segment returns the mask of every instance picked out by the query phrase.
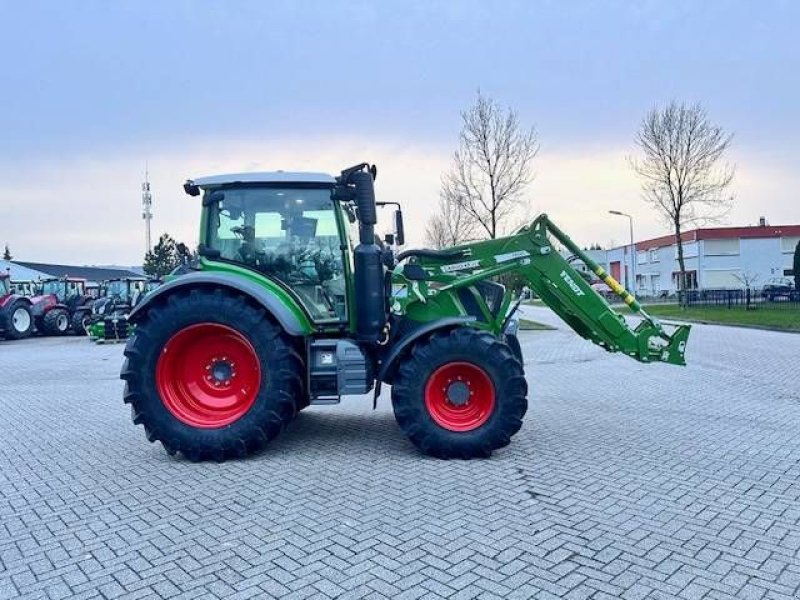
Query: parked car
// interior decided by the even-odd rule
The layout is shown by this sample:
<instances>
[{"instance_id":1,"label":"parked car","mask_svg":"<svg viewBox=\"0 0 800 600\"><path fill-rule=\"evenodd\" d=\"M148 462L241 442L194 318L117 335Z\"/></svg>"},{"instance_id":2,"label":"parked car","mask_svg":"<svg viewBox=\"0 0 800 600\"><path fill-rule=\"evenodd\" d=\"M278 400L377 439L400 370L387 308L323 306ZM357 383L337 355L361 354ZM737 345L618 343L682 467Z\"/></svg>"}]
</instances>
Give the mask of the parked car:
<instances>
[{"instance_id":1,"label":"parked car","mask_svg":"<svg viewBox=\"0 0 800 600\"><path fill-rule=\"evenodd\" d=\"M763 286L762 293L763 296L766 301L772 302L782 298L789 300L794 299L797 295L793 281L787 278L775 278L770 280Z\"/></svg>"}]
</instances>

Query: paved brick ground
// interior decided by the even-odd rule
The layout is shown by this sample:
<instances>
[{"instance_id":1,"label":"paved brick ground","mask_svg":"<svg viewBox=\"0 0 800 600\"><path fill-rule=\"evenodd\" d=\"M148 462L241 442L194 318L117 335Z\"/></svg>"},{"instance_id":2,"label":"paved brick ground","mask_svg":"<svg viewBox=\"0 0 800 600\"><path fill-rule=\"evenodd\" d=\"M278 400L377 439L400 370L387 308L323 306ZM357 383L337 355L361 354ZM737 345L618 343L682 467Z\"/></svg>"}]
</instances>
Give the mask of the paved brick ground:
<instances>
[{"instance_id":1,"label":"paved brick ground","mask_svg":"<svg viewBox=\"0 0 800 600\"><path fill-rule=\"evenodd\" d=\"M510 447L486 461L444 462L420 456L400 436L387 401L374 414L364 399L351 399L337 407L310 409L264 454L245 461L197 465L170 458L130 423L117 377L122 347L95 346L83 339L40 339L0 345L0 598L134 598L369 597L416 598L790 598L800 596L800 335L698 325L690 342L690 367L646 366L605 353L564 330L529 333L523 340L532 399L527 422Z\"/></svg>"}]
</instances>

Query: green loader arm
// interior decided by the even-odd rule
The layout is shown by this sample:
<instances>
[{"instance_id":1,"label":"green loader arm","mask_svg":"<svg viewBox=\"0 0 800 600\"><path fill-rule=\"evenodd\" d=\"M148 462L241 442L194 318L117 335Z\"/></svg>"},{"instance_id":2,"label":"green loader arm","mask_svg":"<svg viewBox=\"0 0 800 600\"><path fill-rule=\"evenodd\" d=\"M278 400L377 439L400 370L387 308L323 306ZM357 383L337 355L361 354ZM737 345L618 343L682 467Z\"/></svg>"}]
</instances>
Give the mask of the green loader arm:
<instances>
[{"instance_id":1,"label":"green loader arm","mask_svg":"<svg viewBox=\"0 0 800 600\"><path fill-rule=\"evenodd\" d=\"M663 362L685 366L685 352L690 326L681 324L668 333L662 324L645 312L635 298L584 252L543 214L515 235L456 247L440 255L425 255L414 258L414 262L425 270L425 281L405 280L402 266L395 270L394 282L406 285L414 292L408 294L403 309L414 314L413 303L431 304L439 297L488 278L509 273L517 273L558 316L580 335L611 352L622 352L641 362ZM643 319L634 329L583 278L553 246L551 236L579 258L624 301L633 312Z\"/></svg>"}]
</instances>

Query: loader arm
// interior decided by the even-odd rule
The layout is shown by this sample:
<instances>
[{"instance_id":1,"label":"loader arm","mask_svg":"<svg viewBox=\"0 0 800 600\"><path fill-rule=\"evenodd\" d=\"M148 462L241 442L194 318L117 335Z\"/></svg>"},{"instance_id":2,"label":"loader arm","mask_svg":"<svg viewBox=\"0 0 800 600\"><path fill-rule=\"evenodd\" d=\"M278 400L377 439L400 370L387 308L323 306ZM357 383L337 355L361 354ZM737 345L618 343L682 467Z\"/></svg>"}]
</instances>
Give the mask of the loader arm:
<instances>
[{"instance_id":1,"label":"loader arm","mask_svg":"<svg viewBox=\"0 0 800 600\"><path fill-rule=\"evenodd\" d=\"M393 296L393 310L399 314L424 315L437 312L421 310L421 306L435 304L438 309L458 303L443 302L443 296L456 294L459 289L496 276L513 273L521 277L552 310L578 334L611 352L621 352L641 362L664 362L685 366L685 349L690 329L687 325L676 326L669 333L661 323L646 313L635 298L584 252L544 214L517 233L507 237L460 246L441 252L407 252L393 274L394 289L402 292ZM580 259L623 300L633 313L641 317L641 322L634 328L599 295L555 248L553 238ZM510 303L508 295L503 303L506 311Z\"/></svg>"}]
</instances>

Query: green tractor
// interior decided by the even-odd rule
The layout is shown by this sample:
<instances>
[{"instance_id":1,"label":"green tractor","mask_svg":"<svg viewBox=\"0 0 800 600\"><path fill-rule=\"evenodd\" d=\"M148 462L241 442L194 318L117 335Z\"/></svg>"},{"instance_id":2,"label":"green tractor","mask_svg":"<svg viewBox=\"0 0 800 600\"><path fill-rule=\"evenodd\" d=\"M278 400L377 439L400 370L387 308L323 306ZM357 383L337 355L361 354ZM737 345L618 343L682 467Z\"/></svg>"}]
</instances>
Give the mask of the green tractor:
<instances>
[{"instance_id":1,"label":"green tractor","mask_svg":"<svg viewBox=\"0 0 800 600\"><path fill-rule=\"evenodd\" d=\"M148 291L149 280L144 277L131 277L129 278L119 278L108 280L103 286L103 295L92 303L90 320L86 328L91 340L122 340L127 339L130 329L127 318L130 311L135 307Z\"/></svg>"},{"instance_id":2,"label":"green tractor","mask_svg":"<svg viewBox=\"0 0 800 600\"><path fill-rule=\"evenodd\" d=\"M207 177L186 182L184 189L191 196L203 196L198 258L146 298L128 316L137 327L126 346L121 378L126 381L124 401L131 405L133 422L144 426L148 440L161 442L169 454L179 452L191 460L220 460L245 456L264 448L305 406L336 404L343 395L374 393L376 403L383 383L390 385L393 410L402 432L424 453L443 458L485 457L505 445L520 428L527 408L527 385L516 331L518 300L492 279L505 274L516 274L578 334L612 352L622 352L639 361L682 365L689 328L683 325L670 332L643 311L635 299L543 215L512 236L441 250L416 249L397 253L392 246L404 244L402 212L395 211L395 232L382 243L376 236L377 211L374 190L375 168L364 163L343 171L338 177L314 173L254 173ZM634 329L601 298L555 249L551 237L580 258L643 319ZM348 238L349 225L357 230L357 241Z\"/></svg>"}]
</instances>

